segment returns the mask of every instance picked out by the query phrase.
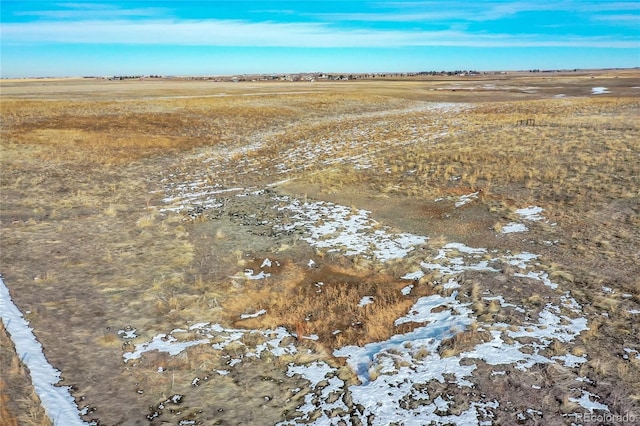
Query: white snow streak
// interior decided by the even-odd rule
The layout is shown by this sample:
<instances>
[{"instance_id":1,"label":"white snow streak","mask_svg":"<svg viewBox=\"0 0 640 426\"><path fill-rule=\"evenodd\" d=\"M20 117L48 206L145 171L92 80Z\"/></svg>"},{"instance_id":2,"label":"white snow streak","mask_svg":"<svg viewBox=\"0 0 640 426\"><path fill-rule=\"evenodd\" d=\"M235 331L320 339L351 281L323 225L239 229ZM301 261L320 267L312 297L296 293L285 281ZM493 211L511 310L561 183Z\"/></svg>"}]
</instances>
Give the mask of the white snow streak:
<instances>
[{"instance_id":1,"label":"white snow streak","mask_svg":"<svg viewBox=\"0 0 640 426\"><path fill-rule=\"evenodd\" d=\"M71 395L69 386L55 386L60 380L61 372L53 367L44 356L42 345L37 341L28 323L12 300L2 278L0 276L0 314L4 325L15 345L17 354L30 371L32 382L36 392L39 397L46 412L55 425L65 426L86 425L90 424L81 420L79 411L75 401Z\"/></svg>"}]
</instances>

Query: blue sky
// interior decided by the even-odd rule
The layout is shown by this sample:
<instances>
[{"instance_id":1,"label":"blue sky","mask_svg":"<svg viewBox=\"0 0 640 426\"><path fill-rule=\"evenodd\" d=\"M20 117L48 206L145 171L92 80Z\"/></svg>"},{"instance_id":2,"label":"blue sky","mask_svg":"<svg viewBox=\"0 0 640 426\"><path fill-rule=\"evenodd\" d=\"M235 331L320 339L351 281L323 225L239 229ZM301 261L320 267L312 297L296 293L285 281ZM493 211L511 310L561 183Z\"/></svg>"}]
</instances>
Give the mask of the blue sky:
<instances>
[{"instance_id":1,"label":"blue sky","mask_svg":"<svg viewBox=\"0 0 640 426\"><path fill-rule=\"evenodd\" d=\"M174 75L215 75L253 73L322 72L399 72L466 69L485 70L558 69L640 66L640 1L545 0L493 1L476 0L428 1L149 1L13 1L1 0L1 51L0 74L5 77L149 74Z\"/></svg>"}]
</instances>

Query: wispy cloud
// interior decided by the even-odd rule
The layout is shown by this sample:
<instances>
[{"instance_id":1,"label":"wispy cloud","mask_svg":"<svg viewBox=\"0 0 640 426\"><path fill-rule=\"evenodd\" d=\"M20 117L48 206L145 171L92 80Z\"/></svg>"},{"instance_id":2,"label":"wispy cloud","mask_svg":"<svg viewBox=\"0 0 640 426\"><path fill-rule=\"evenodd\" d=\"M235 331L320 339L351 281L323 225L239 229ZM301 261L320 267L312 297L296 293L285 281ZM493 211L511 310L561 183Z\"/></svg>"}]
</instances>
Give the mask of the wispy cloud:
<instances>
[{"instance_id":1,"label":"wispy cloud","mask_svg":"<svg viewBox=\"0 0 640 426\"><path fill-rule=\"evenodd\" d=\"M459 2L445 2L438 1L434 2L385 3L377 5L386 7L368 12L344 13L318 13L311 15L317 18L329 21L389 22L430 22L435 23L445 21L491 21L514 15L522 11L539 10L544 10L546 6L532 4L525 7L519 3L499 3Z\"/></svg>"},{"instance_id":2,"label":"wispy cloud","mask_svg":"<svg viewBox=\"0 0 640 426\"><path fill-rule=\"evenodd\" d=\"M107 44L235 46L280 47L350 47L385 48L419 46L513 47L532 47L536 46L633 48L638 46L637 39L618 37L573 37L531 34L525 35L494 34L482 32L470 32L449 30L443 31L358 29L339 29L323 23L291 23L253 22L238 20L85 20L69 22L47 22L7 23L2 25L3 43L82 43Z\"/></svg>"},{"instance_id":3,"label":"wispy cloud","mask_svg":"<svg viewBox=\"0 0 640 426\"><path fill-rule=\"evenodd\" d=\"M599 22L605 22L612 25L621 25L619 24L628 25L632 25L636 27L640 32L640 14L611 14L607 15L596 15L591 18L591 20Z\"/></svg>"},{"instance_id":4,"label":"wispy cloud","mask_svg":"<svg viewBox=\"0 0 640 426\"><path fill-rule=\"evenodd\" d=\"M95 3L56 3L57 8L53 8L41 10L33 10L17 11L13 13L16 16L30 17L48 20L74 20L97 19L145 18L153 18L166 17L170 11L170 9L159 7L129 8L109 4Z\"/></svg>"},{"instance_id":5,"label":"wispy cloud","mask_svg":"<svg viewBox=\"0 0 640 426\"><path fill-rule=\"evenodd\" d=\"M640 2L636 1L610 1L587 1L580 5L581 2L573 2L578 9L579 10L598 12L615 11L640 11Z\"/></svg>"},{"instance_id":6,"label":"wispy cloud","mask_svg":"<svg viewBox=\"0 0 640 426\"><path fill-rule=\"evenodd\" d=\"M444 1L436 0L432 1L376 2L378 11L370 13L334 14L325 14L325 16L348 20L397 21L418 21L423 19L442 20L492 21L515 16L522 13L547 11L554 12L588 13L614 11L640 11L640 1L625 1L611 2L595 0L565 0L550 2L525 0L517 1L474 1L462 0Z\"/></svg>"},{"instance_id":7,"label":"wispy cloud","mask_svg":"<svg viewBox=\"0 0 640 426\"><path fill-rule=\"evenodd\" d=\"M264 21L265 17L255 11L245 11L246 19L178 19L179 11L155 7L126 7L127 3L109 4L82 2L53 3L48 10L14 11L14 15L36 17L28 22L4 22L0 28L3 44L69 43L84 44L228 46L283 47L348 47L385 48L419 46L506 47L570 47L637 48L639 41L637 32L625 33L616 30L617 25L632 25L639 19L636 10L640 10L640 2L621 1L607 2L587 0L563 0L556 2L542 2L529 0L511 1L498 1L437 0L366 3L368 7L357 13L323 13L300 10L267 10L271 13L287 14L287 21ZM579 13L589 12L583 20L584 25L609 25L612 30L608 36L590 35L586 31L580 35L526 33L525 27L517 34L507 34L507 28L492 22L526 12L570 10ZM557 21L538 22L537 29L560 28ZM359 25L360 22L394 22L400 25ZM483 21L492 21L491 25L472 25Z\"/></svg>"}]
</instances>

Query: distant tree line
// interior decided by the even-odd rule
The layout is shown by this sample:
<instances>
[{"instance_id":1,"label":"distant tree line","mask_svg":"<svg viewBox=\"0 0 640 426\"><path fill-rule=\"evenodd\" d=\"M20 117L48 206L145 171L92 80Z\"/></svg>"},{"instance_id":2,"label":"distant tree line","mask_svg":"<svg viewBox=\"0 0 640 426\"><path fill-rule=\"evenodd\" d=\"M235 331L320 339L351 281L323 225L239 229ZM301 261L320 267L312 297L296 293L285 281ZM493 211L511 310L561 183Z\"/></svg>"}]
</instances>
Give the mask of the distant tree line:
<instances>
[{"instance_id":1,"label":"distant tree line","mask_svg":"<svg viewBox=\"0 0 640 426\"><path fill-rule=\"evenodd\" d=\"M454 71L425 71L417 73L417 75L442 76L454 76L475 75L479 75L483 73L473 70L456 70Z\"/></svg>"},{"instance_id":2,"label":"distant tree line","mask_svg":"<svg viewBox=\"0 0 640 426\"><path fill-rule=\"evenodd\" d=\"M536 69L532 69L528 71L532 73L543 73L558 72L565 71L563 72L570 71L577 72L578 70L579 69L567 70L544 70Z\"/></svg>"},{"instance_id":3,"label":"distant tree line","mask_svg":"<svg viewBox=\"0 0 640 426\"><path fill-rule=\"evenodd\" d=\"M125 80L136 79L155 78L161 78L164 76L158 75L128 75L124 76L117 76L107 77L108 80ZM84 77L87 78L95 78L93 77Z\"/></svg>"}]
</instances>

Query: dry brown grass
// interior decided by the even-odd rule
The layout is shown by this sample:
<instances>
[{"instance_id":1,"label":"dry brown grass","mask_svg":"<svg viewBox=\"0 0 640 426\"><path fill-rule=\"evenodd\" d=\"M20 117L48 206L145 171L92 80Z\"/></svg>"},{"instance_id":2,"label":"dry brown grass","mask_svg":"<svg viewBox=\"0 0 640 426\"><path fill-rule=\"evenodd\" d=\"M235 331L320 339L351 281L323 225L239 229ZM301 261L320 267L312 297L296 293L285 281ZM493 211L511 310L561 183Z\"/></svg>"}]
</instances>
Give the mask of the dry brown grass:
<instances>
[{"instance_id":1,"label":"dry brown grass","mask_svg":"<svg viewBox=\"0 0 640 426\"><path fill-rule=\"evenodd\" d=\"M444 357L456 356L465 351L471 350L477 345L491 340L491 334L486 331L478 331L478 323L474 323L468 330L458 332L454 336L443 341L439 349L441 356Z\"/></svg>"},{"instance_id":2,"label":"dry brown grass","mask_svg":"<svg viewBox=\"0 0 640 426\"><path fill-rule=\"evenodd\" d=\"M431 294L432 289L425 285L418 286L410 297L402 295L401 289L408 284L385 274L373 274L356 269L327 264L315 269L283 262L284 268L280 276L276 275L267 279L266 283L246 283L238 295L223 303L229 321L248 328L271 328L283 326L300 338L318 335L319 342L329 348L337 348L349 344L361 345L374 341L384 340L397 333L409 331L411 327L407 324L396 328L394 321L405 314L419 296ZM240 315L253 313L263 308L267 313L259 317L237 321ZM372 297L372 303L362 306L358 305L364 297Z\"/></svg>"},{"instance_id":3,"label":"dry brown grass","mask_svg":"<svg viewBox=\"0 0 640 426\"><path fill-rule=\"evenodd\" d=\"M33 387L28 370L18 357L13 344L3 324L0 323L0 422L4 426L16 426L20 425L31 426L48 426L53 425L40 404L40 400Z\"/></svg>"},{"instance_id":4,"label":"dry brown grass","mask_svg":"<svg viewBox=\"0 0 640 426\"><path fill-rule=\"evenodd\" d=\"M9 155L15 150L28 150L35 159L51 162L115 165L161 155L171 155L205 146L228 146L241 142L236 139L267 130L273 131L295 120L350 111L352 107L365 105L372 110L383 107L383 99L353 92L340 95L328 93L318 95L311 99L304 95L279 95L274 98L269 96L197 97L141 100L85 102L54 100L3 99L0 109L3 119L3 143Z\"/></svg>"},{"instance_id":5,"label":"dry brown grass","mask_svg":"<svg viewBox=\"0 0 640 426\"><path fill-rule=\"evenodd\" d=\"M515 186L527 197L548 202L564 201L567 197L591 198L596 193L625 198L635 194L629 189L638 184L634 177L635 161L627 155L636 148L640 129L635 118L640 108L640 102L634 99L579 98L571 99L499 103L479 106L464 113L464 117L439 117L446 127L454 130L434 143L417 143L396 150L389 142L398 137L406 141L411 133L408 129L424 127L424 115L411 114L400 115L389 133L363 136L362 142L380 138L376 167L355 173L346 166L341 169L330 169L313 175L309 182L337 188L347 184L361 184L365 182L377 193L391 193L422 197L426 195L451 194L463 188L472 192L483 188L485 197L503 197L512 194ZM536 116L536 127L520 127L514 124L523 116ZM356 149L351 155L360 154Z\"/></svg>"},{"instance_id":6,"label":"dry brown grass","mask_svg":"<svg viewBox=\"0 0 640 426\"><path fill-rule=\"evenodd\" d=\"M512 250L537 252L563 290L570 290L590 315L590 329L580 335L580 349L557 346L554 353L586 353L589 360L581 372L599 382L620 384L611 394L620 408L637 406L640 378L634 364L618 359L615 348L635 344L639 331L627 304L639 301L638 257L631 248L640 245L638 204L639 100L631 97L594 97L538 100L508 93L467 93L433 90L449 82L370 82L303 87L306 94L276 94L300 89L296 85L153 88L131 85L121 94L102 89L80 95L51 92L27 96L3 94L0 142L2 249L0 253L5 280L22 311L31 311L30 320L47 350L47 356L107 424L143 417L171 391L190 392L204 408L209 400L224 401L225 412L206 414L232 423L266 410L276 422L282 409L243 396L259 382L258 372L284 380L283 365L269 360L245 367L241 376L223 378L212 388L189 389L193 377L223 366L207 350L195 348L172 360L152 356L138 367L123 366L117 329L130 325L140 330L142 341L191 321L208 320L250 328L284 327L300 336L318 335L324 349L385 339L393 334L410 330L393 324L420 297L434 291L429 284L438 278L434 273L417 284L409 297L402 295L404 264L376 266L363 259L345 262L332 253L316 252L320 269L306 268L309 250L301 241L273 241L273 250L282 249L282 270L263 281L236 282L228 277L258 262L268 250L263 238L250 239L226 222L184 221L180 214L160 214L162 178L175 172L187 179L204 167L199 153L229 155L230 160L208 171L210 183L257 185L291 177L309 198L321 197L360 207L360 203L400 228L422 233L427 223L439 233L475 239L479 247L501 247L508 241ZM531 204L543 206L549 222L531 225L530 240L559 241L549 246L498 236L491 230L516 219L514 210ZM395 111L412 105L411 100L487 100L462 113ZM487 337L473 328L445 342L443 355L456 355ZM483 283L476 283L469 292L476 314L489 318L507 315L496 302L482 302ZM25 405L24 418L31 416L31 389L10 387L10 398ZM545 296L530 292L512 297L534 310L545 304ZM483 189L477 201L459 210L451 208L451 199ZM302 155L313 149L329 147L340 142L337 152L321 151L316 161L308 162ZM174 369L176 381L154 373L160 364ZM371 169L354 169L355 159L370 158ZM240 321L240 315L254 312L266 308L267 315ZM275 166L283 161L292 171L280 175ZM602 295L601 286L615 287L617 295ZM517 126L518 120L535 119L535 126ZM363 296L373 296L371 305L357 306ZM296 409L283 392L281 406ZM230 96L196 97L226 91ZM633 294L629 301L618 296L624 291ZM434 241L434 250L448 241ZM555 397L569 395L564 387ZM260 142L257 149L241 150ZM135 392L144 385L144 396ZM611 318L599 316L606 309ZM276 384L269 391L278 396ZM432 202L438 196L449 201ZM237 407L239 397L247 404Z\"/></svg>"}]
</instances>

